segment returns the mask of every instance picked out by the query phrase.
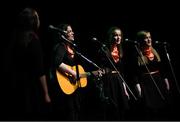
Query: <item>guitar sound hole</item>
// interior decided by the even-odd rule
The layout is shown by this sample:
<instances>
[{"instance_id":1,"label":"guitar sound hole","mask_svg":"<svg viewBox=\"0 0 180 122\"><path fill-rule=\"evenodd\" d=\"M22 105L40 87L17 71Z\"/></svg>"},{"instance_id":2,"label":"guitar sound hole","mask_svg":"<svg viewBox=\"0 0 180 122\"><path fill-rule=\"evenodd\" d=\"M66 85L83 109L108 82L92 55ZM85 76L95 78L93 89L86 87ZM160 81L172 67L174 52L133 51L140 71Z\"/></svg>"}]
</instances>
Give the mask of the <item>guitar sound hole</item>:
<instances>
[{"instance_id":1,"label":"guitar sound hole","mask_svg":"<svg viewBox=\"0 0 180 122\"><path fill-rule=\"evenodd\" d=\"M70 83L75 85L76 83L75 79L70 75L68 75L68 80L69 78Z\"/></svg>"}]
</instances>

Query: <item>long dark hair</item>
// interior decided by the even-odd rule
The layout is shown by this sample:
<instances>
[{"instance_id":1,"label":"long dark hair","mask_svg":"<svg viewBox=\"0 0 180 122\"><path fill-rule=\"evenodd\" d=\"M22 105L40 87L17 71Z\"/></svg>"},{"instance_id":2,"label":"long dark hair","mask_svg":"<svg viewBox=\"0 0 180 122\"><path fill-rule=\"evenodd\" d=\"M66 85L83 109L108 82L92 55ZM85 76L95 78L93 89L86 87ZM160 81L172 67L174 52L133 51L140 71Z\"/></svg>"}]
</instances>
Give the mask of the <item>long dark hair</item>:
<instances>
[{"instance_id":1,"label":"long dark hair","mask_svg":"<svg viewBox=\"0 0 180 122\"><path fill-rule=\"evenodd\" d=\"M72 26L70 24L65 23L57 25L58 28L64 31L66 31L68 26Z\"/></svg>"},{"instance_id":2,"label":"long dark hair","mask_svg":"<svg viewBox=\"0 0 180 122\"><path fill-rule=\"evenodd\" d=\"M57 33L53 33L53 37L54 43L53 41L54 45L55 45L59 43L59 42L62 43L63 42L61 37L59 36L62 34L60 34L56 32ZM71 25L66 23L61 23L63 24L58 24L57 27L58 28L63 31L67 31L68 26L72 26ZM65 34L64 36L66 36Z\"/></svg>"},{"instance_id":3,"label":"long dark hair","mask_svg":"<svg viewBox=\"0 0 180 122\"><path fill-rule=\"evenodd\" d=\"M38 17L36 13L38 12L34 9L32 8L26 8L22 10L17 17L16 24L17 28L24 30L32 30L36 31L38 28L38 20L39 22Z\"/></svg>"},{"instance_id":4,"label":"long dark hair","mask_svg":"<svg viewBox=\"0 0 180 122\"><path fill-rule=\"evenodd\" d=\"M122 30L118 27L114 26L110 28L107 33L107 41L106 39L105 43L110 51L112 45L114 42L113 38L114 34L115 29L116 30L120 30L122 34ZM122 42L118 47L118 49L120 53L120 58L124 57L123 56Z\"/></svg>"},{"instance_id":5,"label":"long dark hair","mask_svg":"<svg viewBox=\"0 0 180 122\"><path fill-rule=\"evenodd\" d=\"M22 10L17 17L16 22L15 28L14 31L13 36L14 44L15 42L16 46L18 46L26 48L29 43L33 38L37 38L38 40L38 37L36 33L36 31L37 31L39 27L38 25L40 20L39 21L38 15L36 10L32 8L26 8Z\"/></svg>"}]
</instances>

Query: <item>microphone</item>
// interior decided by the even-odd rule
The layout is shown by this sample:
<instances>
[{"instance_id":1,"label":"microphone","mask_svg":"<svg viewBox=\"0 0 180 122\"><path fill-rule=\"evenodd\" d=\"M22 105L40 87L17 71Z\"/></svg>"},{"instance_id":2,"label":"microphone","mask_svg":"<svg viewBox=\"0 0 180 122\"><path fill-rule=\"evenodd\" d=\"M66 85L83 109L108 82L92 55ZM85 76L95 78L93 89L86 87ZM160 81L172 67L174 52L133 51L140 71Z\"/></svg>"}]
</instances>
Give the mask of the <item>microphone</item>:
<instances>
[{"instance_id":1,"label":"microphone","mask_svg":"<svg viewBox=\"0 0 180 122\"><path fill-rule=\"evenodd\" d=\"M101 47L106 47L106 45L101 42L95 37L94 38L93 36L92 41L97 43L101 45Z\"/></svg>"},{"instance_id":2,"label":"microphone","mask_svg":"<svg viewBox=\"0 0 180 122\"><path fill-rule=\"evenodd\" d=\"M169 45L168 42L165 42L155 41L155 44L164 45Z\"/></svg>"},{"instance_id":3,"label":"microphone","mask_svg":"<svg viewBox=\"0 0 180 122\"><path fill-rule=\"evenodd\" d=\"M126 38L124 41L124 42L128 42L134 44L140 44L136 41L132 40Z\"/></svg>"},{"instance_id":4,"label":"microphone","mask_svg":"<svg viewBox=\"0 0 180 122\"><path fill-rule=\"evenodd\" d=\"M54 25L49 25L49 29L59 32L63 34L67 34L67 31L63 31L62 29L52 26Z\"/></svg>"}]
</instances>

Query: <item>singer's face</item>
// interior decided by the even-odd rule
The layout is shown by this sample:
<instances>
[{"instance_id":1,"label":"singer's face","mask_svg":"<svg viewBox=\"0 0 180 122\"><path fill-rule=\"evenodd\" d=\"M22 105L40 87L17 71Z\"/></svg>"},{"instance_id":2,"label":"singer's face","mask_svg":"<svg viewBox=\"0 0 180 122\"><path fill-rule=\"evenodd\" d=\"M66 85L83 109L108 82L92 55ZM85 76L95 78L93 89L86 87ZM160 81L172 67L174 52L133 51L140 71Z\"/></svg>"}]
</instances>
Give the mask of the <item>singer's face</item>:
<instances>
[{"instance_id":1,"label":"singer's face","mask_svg":"<svg viewBox=\"0 0 180 122\"><path fill-rule=\"evenodd\" d=\"M113 37L115 45L116 44L120 44L121 43L122 35L121 30L116 29L115 31L114 29Z\"/></svg>"},{"instance_id":2,"label":"singer's face","mask_svg":"<svg viewBox=\"0 0 180 122\"><path fill-rule=\"evenodd\" d=\"M144 43L143 41L144 46L148 46L148 47L152 46L152 41L150 33L146 33L145 37L144 38Z\"/></svg>"},{"instance_id":3,"label":"singer's face","mask_svg":"<svg viewBox=\"0 0 180 122\"><path fill-rule=\"evenodd\" d=\"M71 41L74 41L74 33L70 25L69 27L68 25L67 30L67 39Z\"/></svg>"}]
</instances>

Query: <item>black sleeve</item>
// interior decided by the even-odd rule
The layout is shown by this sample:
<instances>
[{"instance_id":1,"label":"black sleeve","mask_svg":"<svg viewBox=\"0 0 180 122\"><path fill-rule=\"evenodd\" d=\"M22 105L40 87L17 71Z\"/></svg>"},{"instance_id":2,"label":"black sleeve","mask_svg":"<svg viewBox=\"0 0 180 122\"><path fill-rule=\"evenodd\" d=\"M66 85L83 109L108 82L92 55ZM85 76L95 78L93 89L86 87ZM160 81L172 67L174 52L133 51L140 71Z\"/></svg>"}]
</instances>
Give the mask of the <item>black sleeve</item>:
<instances>
[{"instance_id":1,"label":"black sleeve","mask_svg":"<svg viewBox=\"0 0 180 122\"><path fill-rule=\"evenodd\" d=\"M123 54L123 63L124 75L129 85L133 87L132 88L138 83L139 83L138 79L139 73L138 64L137 66L138 62L137 64L137 58L138 54L135 48L134 43L133 45L129 45L129 43L127 44L128 43L124 43L123 48L124 49Z\"/></svg>"},{"instance_id":2,"label":"black sleeve","mask_svg":"<svg viewBox=\"0 0 180 122\"><path fill-rule=\"evenodd\" d=\"M33 64L35 67L33 68L35 68L34 72L39 76L45 75L43 74L45 73L44 69L43 54L42 47L40 42L41 41L37 39L33 39L31 43L32 49L31 47L32 51L31 50L32 54L32 59L31 59L33 63Z\"/></svg>"},{"instance_id":3,"label":"black sleeve","mask_svg":"<svg viewBox=\"0 0 180 122\"><path fill-rule=\"evenodd\" d=\"M164 80L164 78L168 78L169 77L168 75L169 73L167 72L171 70L169 69L168 71L169 66L167 61L163 58L161 58L160 67L161 76Z\"/></svg>"},{"instance_id":4,"label":"black sleeve","mask_svg":"<svg viewBox=\"0 0 180 122\"><path fill-rule=\"evenodd\" d=\"M166 78L170 77L168 76L169 74L170 69L168 68L170 68L168 62L168 60L166 56L167 56L165 52L166 51L162 51L164 50L160 48L158 49L157 50L161 60L159 64L159 68L161 75L161 76L163 79Z\"/></svg>"},{"instance_id":5,"label":"black sleeve","mask_svg":"<svg viewBox=\"0 0 180 122\"><path fill-rule=\"evenodd\" d=\"M129 68L129 69L131 73L130 73L132 78L131 78L133 83L131 84L135 84L134 85L140 82L139 80L140 74L140 70L138 64L138 55L139 54L135 53L132 58L131 61L131 68Z\"/></svg>"},{"instance_id":6,"label":"black sleeve","mask_svg":"<svg viewBox=\"0 0 180 122\"><path fill-rule=\"evenodd\" d=\"M56 68L60 67L59 66L63 61L63 60L65 53L65 48L63 44L57 44L54 48L54 63Z\"/></svg>"}]
</instances>

